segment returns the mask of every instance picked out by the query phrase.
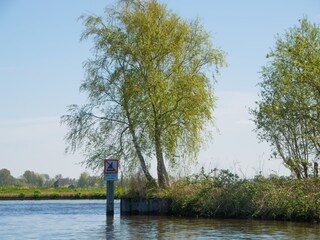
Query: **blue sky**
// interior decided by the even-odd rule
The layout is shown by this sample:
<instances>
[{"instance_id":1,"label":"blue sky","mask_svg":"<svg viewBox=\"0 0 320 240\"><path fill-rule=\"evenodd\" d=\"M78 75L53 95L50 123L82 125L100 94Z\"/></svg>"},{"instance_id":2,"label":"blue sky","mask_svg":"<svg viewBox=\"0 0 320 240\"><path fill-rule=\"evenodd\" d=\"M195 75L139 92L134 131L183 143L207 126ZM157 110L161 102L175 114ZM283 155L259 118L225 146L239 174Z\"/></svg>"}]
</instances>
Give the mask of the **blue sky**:
<instances>
[{"instance_id":1,"label":"blue sky","mask_svg":"<svg viewBox=\"0 0 320 240\"><path fill-rule=\"evenodd\" d=\"M83 159L79 153L67 156L64 152L65 144L63 140L66 130L59 122L60 116L66 113L66 106L75 103L85 103L85 96L78 91L80 83L84 75L82 64L91 54L92 42L79 42L80 35L83 28L81 21L76 21L80 15L93 13L101 15L105 7L114 1L108 0L103 1L65 0L48 1L32 0L0 0L0 28L1 32L0 45L0 168L8 168L15 177L22 175L24 171L29 169L41 173L48 173L52 177L56 174L77 178L86 168L78 164ZM200 154L198 167L203 166L207 169L216 167L221 168L228 168L244 176L252 176L261 170L265 175L274 172L284 175L288 173L282 165L280 160L269 160L270 150L266 143L259 143L253 131L254 126L249 120L248 108L253 107L257 97L260 68L268 62L265 57L274 44L276 33L283 34L285 30L298 23L298 19L307 16L311 22L320 22L320 1L314 0L297 1L293 0L282 1L272 0L265 1L247 0L242 1L188 0L160 0L172 10L185 19L199 18L207 31L211 33L214 45L224 50L227 54L228 67L222 70L215 88L218 99L217 108L214 114L219 132L215 130L213 139Z\"/></svg>"}]
</instances>

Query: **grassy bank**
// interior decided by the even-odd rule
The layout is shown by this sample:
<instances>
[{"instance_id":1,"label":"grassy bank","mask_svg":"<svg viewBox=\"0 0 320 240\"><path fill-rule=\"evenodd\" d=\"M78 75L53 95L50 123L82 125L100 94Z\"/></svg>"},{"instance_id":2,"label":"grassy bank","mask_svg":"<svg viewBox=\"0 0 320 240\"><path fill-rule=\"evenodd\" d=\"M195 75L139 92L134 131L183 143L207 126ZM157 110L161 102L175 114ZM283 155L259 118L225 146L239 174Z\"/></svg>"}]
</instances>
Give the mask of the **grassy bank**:
<instances>
[{"instance_id":1,"label":"grassy bank","mask_svg":"<svg viewBox=\"0 0 320 240\"><path fill-rule=\"evenodd\" d=\"M124 188L117 186L115 189L115 198L120 198L121 196L134 197L161 198L168 198L172 199L172 213L176 215L185 216L207 217L218 218L240 218L282 220L301 221L320 222L320 178L300 180L274 176L267 178L261 176L257 176L252 179L242 179L226 170L221 170L217 176L213 173L207 174L203 172L199 174L184 178L173 182L170 188L164 190L160 190L155 186L148 186L145 182L143 178L133 178L127 181ZM0 200L52 199L106 199L105 189L88 188L78 188L73 190L66 188L42 188L20 187L0 187Z\"/></svg>"},{"instance_id":2,"label":"grassy bank","mask_svg":"<svg viewBox=\"0 0 320 240\"><path fill-rule=\"evenodd\" d=\"M62 199L106 199L106 192L105 188L79 188L75 189L63 188L46 188L24 187L0 187L0 200L39 200ZM119 188L115 188L115 198L119 198L120 193Z\"/></svg>"},{"instance_id":3,"label":"grassy bank","mask_svg":"<svg viewBox=\"0 0 320 240\"><path fill-rule=\"evenodd\" d=\"M279 220L301 221L320 222L320 179L313 179L299 180L275 176L267 178L262 176L258 176L252 179L242 179L226 170L222 170L219 175L201 173L196 175L175 181L169 189L160 191L155 188L139 185L139 191L130 190L129 195L134 196L157 197L172 198L172 211L175 215L220 218L237 218Z\"/></svg>"},{"instance_id":4,"label":"grassy bank","mask_svg":"<svg viewBox=\"0 0 320 240\"><path fill-rule=\"evenodd\" d=\"M279 177L267 178L260 176L250 180L244 179L239 179L234 175L226 171L217 177L204 174L198 175L175 182L169 191L163 194L173 199L173 212L178 215L208 217L237 218L271 219L276 220L309 221L320 221L320 183L319 179L298 180Z\"/></svg>"}]
</instances>

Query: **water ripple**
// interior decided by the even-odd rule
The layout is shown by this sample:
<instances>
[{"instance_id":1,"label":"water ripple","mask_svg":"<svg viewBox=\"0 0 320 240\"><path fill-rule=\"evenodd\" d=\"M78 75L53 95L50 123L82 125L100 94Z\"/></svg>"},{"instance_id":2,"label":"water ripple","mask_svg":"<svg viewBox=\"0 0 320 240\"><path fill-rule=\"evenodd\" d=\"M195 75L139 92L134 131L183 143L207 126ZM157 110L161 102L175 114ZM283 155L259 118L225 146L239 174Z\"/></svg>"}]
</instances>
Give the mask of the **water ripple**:
<instances>
[{"instance_id":1,"label":"water ripple","mask_svg":"<svg viewBox=\"0 0 320 240\"><path fill-rule=\"evenodd\" d=\"M46 239L50 240L79 239L137 239L141 240L148 239L319 239L320 233L319 225L315 224L285 222L238 220L201 219L155 216L120 216L120 202L115 200L115 213L114 217L105 217L105 201L101 200L74 200L70 201L64 200L58 201L0 201L0 239Z\"/></svg>"}]
</instances>

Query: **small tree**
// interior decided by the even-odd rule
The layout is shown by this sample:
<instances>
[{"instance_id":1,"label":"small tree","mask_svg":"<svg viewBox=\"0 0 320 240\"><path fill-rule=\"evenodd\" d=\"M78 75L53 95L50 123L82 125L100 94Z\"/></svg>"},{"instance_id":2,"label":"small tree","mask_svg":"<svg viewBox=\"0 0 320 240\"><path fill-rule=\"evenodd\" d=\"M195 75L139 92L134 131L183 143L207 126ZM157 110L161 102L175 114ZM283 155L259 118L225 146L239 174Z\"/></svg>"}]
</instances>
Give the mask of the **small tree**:
<instances>
[{"instance_id":1,"label":"small tree","mask_svg":"<svg viewBox=\"0 0 320 240\"><path fill-rule=\"evenodd\" d=\"M1 169L0 172L0 186L6 186L13 185L14 183L14 179L9 170L7 169Z\"/></svg>"},{"instance_id":2,"label":"small tree","mask_svg":"<svg viewBox=\"0 0 320 240\"><path fill-rule=\"evenodd\" d=\"M89 185L89 177L90 177L88 173L85 172L81 173L81 174L77 182L77 186L83 188L88 187Z\"/></svg>"},{"instance_id":3,"label":"small tree","mask_svg":"<svg viewBox=\"0 0 320 240\"><path fill-rule=\"evenodd\" d=\"M262 68L262 81L260 84L261 90L260 94L261 100L257 103L257 108L251 111L256 125L259 139L264 140L270 143L274 150L274 156L280 156L286 165L297 178L306 178L309 176L311 163L319 161L320 151L320 45L320 26L317 24L312 24L305 18L300 21L300 25L290 29L282 37L278 35L275 47L266 57L272 58L268 65Z\"/></svg>"},{"instance_id":4,"label":"small tree","mask_svg":"<svg viewBox=\"0 0 320 240\"><path fill-rule=\"evenodd\" d=\"M45 180L43 176L41 176L41 175L29 170L28 170L24 172L23 176L22 176L25 183L29 185L34 186L42 187L44 184Z\"/></svg>"},{"instance_id":5,"label":"small tree","mask_svg":"<svg viewBox=\"0 0 320 240\"><path fill-rule=\"evenodd\" d=\"M108 157L122 157L126 159L129 167L134 165L138 161L145 176L149 181L154 181L148 169L149 160L155 157L157 162L158 183L160 187L168 186L169 182L167 171L165 165L165 160L173 166L180 161L197 153L202 142L201 133L206 123L212 120L212 111L214 107L214 101L212 84L206 74L213 69L212 73L218 73L218 68L224 64L224 57L222 51L213 48L208 35L198 21L185 21L154 0L121 0L116 7L107 9L105 17L93 16L83 17L86 28L83 34L83 40L92 37L94 41L94 58L86 62L87 77L80 88L89 94L89 103L81 107L74 105L70 107L70 115L64 116L62 120L66 123L70 130L66 137L72 151L83 146L86 152L86 164L95 167L101 164L101 159Z\"/></svg>"}]
</instances>

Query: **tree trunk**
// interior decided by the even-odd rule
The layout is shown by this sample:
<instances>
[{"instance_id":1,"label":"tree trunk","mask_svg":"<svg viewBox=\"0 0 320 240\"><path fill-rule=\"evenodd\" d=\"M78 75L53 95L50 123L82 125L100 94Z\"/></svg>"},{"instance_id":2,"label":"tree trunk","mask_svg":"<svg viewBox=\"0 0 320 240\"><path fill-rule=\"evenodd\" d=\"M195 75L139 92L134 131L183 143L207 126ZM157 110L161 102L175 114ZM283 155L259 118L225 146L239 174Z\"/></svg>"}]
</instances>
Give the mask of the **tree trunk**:
<instances>
[{"instance_id":1,"label":"tree trunk","mask_svg":"<svg viewBox=\"0 0 320 240\"><path fill-rule=\"evenodd\" d=\"M129 126L129 130L132 137L133 142L142 170L147 180L148 181L153 183L157 182L155 180L150 173L146 165L140 146L138 142L133 124L131 120L129 112L127 108L125 108Z\"/></svg>"},{"instance_id":2,"label":"tree trunk","mask_svg":"<svg viewBox=\"0 0 320 240\"><path fill-rule=\"evenodd\" d=\"M147 180L150 182L155 182L155 180L150 173L146 165L144 158L142 154L141 149L136 137L134 129L130 128L130 130L134 145L136 151L140 164L141 167Z\"/></svg>"},{"instance_id":3,"label":"tree trunk","mask_svg":"<svg viewBox=\"0 0 320 240\"><path fill-rule=\"evenodd\" d=\"M307 180L308 176L308 167L307 163L302 163L303 171L304 175L304 179L305 177Z\"/></svg>"},{"instance_id":4,"label":"tree trunk","mask_svg":"<svg viewBox=\"0 0 320 240\"><path fill-rule=\"evenodd\" d=\"M294 167L294 171L296 175L297 179L301 180L299 179L303 178L301 176L301 171L297 168L299 167Z\"/></svg>"},{"instance_id":5,"label":"tree trunk","mask_svg":"<svg viewBox=\"0 0 320 240\"><path fill-rule=\"evenodd\" d=\"M318 163L316 162L314 162L314 178L317 178L318 176Z\"/></svg>"},{"instance_id":6,"label":"tree trunk","mask_svg":"<svg viewBox=\"0 0 320 240\"><path fill-rule=\"evenodd\" d=\"M157 122L155 125L155 146L156 150L157 166L158 184L160 188L164 188L169 187L169 179L167 171L165 166L164 161L161 143L161 137L159 128Z\"/></svg>"}]
</instances>

